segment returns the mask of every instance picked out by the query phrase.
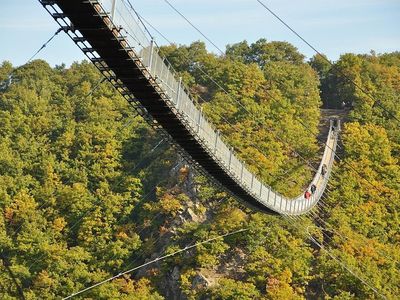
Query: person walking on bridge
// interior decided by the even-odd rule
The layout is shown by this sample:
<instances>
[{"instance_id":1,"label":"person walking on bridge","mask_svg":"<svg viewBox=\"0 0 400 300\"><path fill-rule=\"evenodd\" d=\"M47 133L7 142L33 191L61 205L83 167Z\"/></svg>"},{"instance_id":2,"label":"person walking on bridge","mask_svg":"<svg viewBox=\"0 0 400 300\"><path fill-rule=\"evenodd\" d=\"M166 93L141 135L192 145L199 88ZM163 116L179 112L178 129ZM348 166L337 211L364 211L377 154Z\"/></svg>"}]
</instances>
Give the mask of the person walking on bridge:
<instances>
[{"instance_id":1,"label":"person walking on bridge","mask_svg":"<svg viewBox=\"0 0 400 300\"><path fill-rule=\"evenodd\" d=\"M326 172L327 174L327 168L326 164L323 164L323 165L321 169L321 174L324 179L325 177Z\"/></svg>"},{"instance_id":2,"label":"person walking on bridge","mask_svg":"<svg viewBox=\"0 0 400 300\"><path fill-rule=\"evenodd\" d=\"M316 185L314 184L312 184L310 188L312 194L314 194L316 191Z\"/></svg>"},{"instance_id":3,"label":"person walking on bridge","mask_svg":"<svg viewBox=\"0 0 400 300\"><path fill-rule=\"evenodd\" d=\"M304 197L307 201L308 200L311 198L311 194L310 191L307 190L304 195Z\"/></svg>"}]
</instances>

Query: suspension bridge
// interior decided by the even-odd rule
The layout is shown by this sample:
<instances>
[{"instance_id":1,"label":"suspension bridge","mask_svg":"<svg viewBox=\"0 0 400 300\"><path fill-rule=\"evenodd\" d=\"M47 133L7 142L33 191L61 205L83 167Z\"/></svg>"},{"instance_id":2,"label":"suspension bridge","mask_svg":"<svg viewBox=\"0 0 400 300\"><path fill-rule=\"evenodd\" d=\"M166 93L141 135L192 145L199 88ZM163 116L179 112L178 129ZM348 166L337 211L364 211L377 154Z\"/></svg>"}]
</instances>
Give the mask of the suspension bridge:
<instances>
[{"instance_id":1,"label":"suspension bridge","mask_svg":"<svg viewBox=\"0 0 400 300\"><path fill-rule=\"evenodd\" d=\"M167 138L190 163L199 171L249 206L269 213L290 216L303 215L310 211L320 200L327 185L333 164L340 130L340 121L330 123L322 159L312 181L307 188L308 191L314 185L317 191L307 200L303 193L293 199L289 199L274 191L254 174L249 169L207 119L202 110L193 100L189 92L166 59L160 56L159 49L145 29L140 19L123 0L38 0L60 26L61 30L68 34L74 42L127 101L149 124Z\"/></svg>"}]
</instances>

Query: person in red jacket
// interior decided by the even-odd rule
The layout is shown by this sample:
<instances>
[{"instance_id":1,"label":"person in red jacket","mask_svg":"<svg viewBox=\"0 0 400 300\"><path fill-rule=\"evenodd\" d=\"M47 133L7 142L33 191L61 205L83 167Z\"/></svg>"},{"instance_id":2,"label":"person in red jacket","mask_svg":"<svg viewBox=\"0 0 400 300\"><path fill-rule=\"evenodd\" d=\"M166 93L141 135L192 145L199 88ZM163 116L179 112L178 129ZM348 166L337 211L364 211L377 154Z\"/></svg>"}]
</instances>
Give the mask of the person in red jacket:
<instances>
[{"instance_id":1,"label":"person in red jacket","mask_svg":"<svg viewBox=\"0 0 400 300\"><path fill-rule=\"evenodd\" d=\"M311 194L310 191L307 190L304 195L304 198L308 200L311 198Z\"/></svg>"}]
</instances>

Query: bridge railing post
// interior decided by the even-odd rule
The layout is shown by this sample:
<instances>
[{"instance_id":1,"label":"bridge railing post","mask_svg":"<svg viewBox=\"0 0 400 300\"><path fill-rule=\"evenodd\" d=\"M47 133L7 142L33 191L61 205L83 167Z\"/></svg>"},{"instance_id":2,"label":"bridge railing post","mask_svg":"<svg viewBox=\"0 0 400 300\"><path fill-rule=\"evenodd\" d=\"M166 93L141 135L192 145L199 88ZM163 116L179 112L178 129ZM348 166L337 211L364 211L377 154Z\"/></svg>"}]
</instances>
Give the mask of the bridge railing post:
<instances>
[{"instance_id":1,"label":"bridge railing post","mask_svg":"<svg viewBox=\"0 0 400 300\"><path fill-rule=\"evenodd\" d=\"M215 133L214 149L214 152L216 155L217 151L217 147L219 135L219 131L218 129Z\"/></svg>"},{"instance_id":2,"label":"bridge railing post","mask_svg":"<svg viewBox=\"0 0 400 300\"><path fill-rule=\"evenodd\" d=\"M178 87L177 90L176 103L176 107L179 112L180 96L181 92L182 88L181 89L182 81L182 77L179 77Z\"/></svg>"},{"instance_id":3,"label":"bridge railing post","mask_svg":"<svg viewBox=\"0 0 400 300\"><path fill-rule=\"evenodd\" d=\"M115 17L117 2L117 0L112 0L111 16L111 20L114 22L115 21Z\"/></svg>"},{"instance_id":4,"label":"bridge railing post","mask_svg":"<svg viewBox=\"0 0 400 300\"><path fill-rule=\"evenodd\" d=\"M228 170L231 170L232 157L232 153L233 153L232 149L228 150L230 151L229 157Z\"/></svg>"},{"instance_id":5,"label":"bridge railing post","mask_svg":"<svg viewBox=\"0 0 400 300\"><path fill-rule=\"evenodd\" d=\"M150 50L149 48L150 52L149 57L148 67L150 71L151 74L152 68L153 55L154 47L154 40L152 39L150 43Z\"/></svg>"},{"instance_id":6,"label":"bridge railing post","mask_svg":"<svg viewBox=\"0 0 400 300\"><path fill-rule=\"evenodd\" d=\"M198 135L200 133L201 123L202 111L202 107L198 110L198 114L197 127L197 131Z\"/></svg>"}]
</instances>

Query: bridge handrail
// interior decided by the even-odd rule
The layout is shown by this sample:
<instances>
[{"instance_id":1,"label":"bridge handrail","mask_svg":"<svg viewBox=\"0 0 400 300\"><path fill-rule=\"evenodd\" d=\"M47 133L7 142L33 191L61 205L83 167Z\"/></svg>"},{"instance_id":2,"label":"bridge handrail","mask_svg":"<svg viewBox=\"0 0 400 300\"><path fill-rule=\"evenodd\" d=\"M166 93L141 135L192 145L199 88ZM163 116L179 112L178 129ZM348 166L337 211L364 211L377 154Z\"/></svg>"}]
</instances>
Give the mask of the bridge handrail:
<instances>
[{"instance_id":1,"label":"bridge handrail","mask_svg":"<svg viewBox=\"0 0 400 300\"><path fill-rule=\"evenodd\" d=\"M264 184L253 174L248 169L245 163L238 159L234 151L224 143L223 138L213 127L192 100L189 91L183 84L181 78L177 78L171 64L159 55L159 48L146 34L146 30L137 15L135 15L124 0L99 0L104 13L108 14L110 19L115 26L126 32L126 38L129 48L133 49L140 58L142 63L146 68L151 77L162 89L168 95L170 104L181 118L182 122L191 133L216 160L222 168L258 201L267 207L281 214L295 215L303 213L311 209L318 201L322 195L323 189L319 188L311 200L307 200L301 195L292 200L286 198L271 189L268 185ZM326 146L319 169L314 178L313 183L318 182L321 176L320 174L322 166L331 148ZM332 156L328 163L328 171L321 185L325 188L333 161ZM329 131L327 145L332 134L332 125ZM334 150L336 146L337 134L334 134Z\"/></svg>"}]
</instances>

